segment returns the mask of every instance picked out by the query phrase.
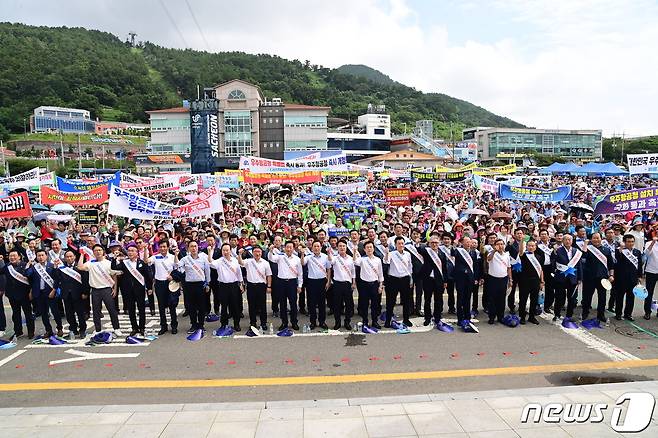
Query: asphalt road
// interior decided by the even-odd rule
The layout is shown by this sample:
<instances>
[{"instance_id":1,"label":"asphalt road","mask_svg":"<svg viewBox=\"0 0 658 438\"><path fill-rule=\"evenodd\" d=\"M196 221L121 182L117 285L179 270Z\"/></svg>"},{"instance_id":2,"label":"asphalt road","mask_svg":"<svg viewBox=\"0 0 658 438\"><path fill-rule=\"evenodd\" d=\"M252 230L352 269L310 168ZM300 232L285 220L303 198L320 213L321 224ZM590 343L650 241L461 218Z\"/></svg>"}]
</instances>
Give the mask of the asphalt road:
<instances>
[{"instance_id":1,"label":"asphalt road","mask_svg":"<svg viewBox=\"0 0 658 438\"><path fill-rule=\"evenodd\" d=\"M118 345L89 347L81 343L63 346L37 346L22 338L16 348L0 351L0 391L5 391L0 399L0 407L65 405L216 402L368 397L401 394L436 393L653 379L658 379L658 319L644 320L640 317L641 307L639 300L636 304L636 323L611 320L608 328L590 330L566 330L542 318L539 326L529 324L515 328L479 323L480 334L463 333L459 330L449 334L420 327L411 334L382 333L371 335L344 332L336 335L315 335L297 334L288 338L271 337L222 339L213 337L210 332L220 323L208 323L206 337L196 343L185 340L188 322L183 318L178 335L167 334L147 345L136 346ZM95 389L46 389L52 383L68 388L76 382L110 382ZM50 362L78 358L89 352L102 356L83 360L54 363ZM127 316L122 316L122 329L128 329ZM137 357L113 357L104 355L131 354ZM31 383L46 384L44 388L31 388ZM124 386L120 389L108 388L117 382ZM152 323L152 329L157 331L158 323ZM308 320L302 316L300 325Z\"/></svg>"}]
</instances>

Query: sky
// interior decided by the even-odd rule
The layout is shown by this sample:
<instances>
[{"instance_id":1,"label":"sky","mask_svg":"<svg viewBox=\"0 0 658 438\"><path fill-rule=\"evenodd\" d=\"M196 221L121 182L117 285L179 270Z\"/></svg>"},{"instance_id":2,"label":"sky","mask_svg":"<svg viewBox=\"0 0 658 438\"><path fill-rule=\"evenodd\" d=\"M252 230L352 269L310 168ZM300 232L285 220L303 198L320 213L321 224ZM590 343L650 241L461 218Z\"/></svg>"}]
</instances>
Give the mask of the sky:
<instances>
[{"instance_id":1,"label":"sky","mask_svg":"<svg viewBox=\"0 0 658 438\"><path fill-rule=\"evenodd\" d=\"M124 39L131 30L137 33L137 40L148 41L164 46L212 51L237 51L272 54L334 68L344 64L364 64L382 71L395 80L425 92L438 92L462 99L529 126L552 129L602 129L605 136L623 132L627 137L658 133L658 0L276 0L56 0L1 0L0 21L53 26L77 26L108 31Z\"/></svg>"}]
</instances>

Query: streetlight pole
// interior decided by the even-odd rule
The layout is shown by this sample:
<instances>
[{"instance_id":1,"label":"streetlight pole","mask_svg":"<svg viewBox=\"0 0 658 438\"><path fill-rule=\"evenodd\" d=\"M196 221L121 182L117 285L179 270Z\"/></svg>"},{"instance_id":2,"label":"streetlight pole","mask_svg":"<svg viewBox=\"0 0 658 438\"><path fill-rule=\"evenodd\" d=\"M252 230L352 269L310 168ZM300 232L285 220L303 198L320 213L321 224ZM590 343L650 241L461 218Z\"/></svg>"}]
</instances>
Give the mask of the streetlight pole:
<instances>
[{"instance_id":1,"label":"streetlight pole","mask_svg":"<svg viewBox=\"0 0 658 438\"><path fill-rule=\"evenodd\" d=\"M80 133L78 133L78 139L77 137L78 143L78 147L79 165L79 176L81 176L82 161L81 152L81 146L80 137Z\"/></svg>"}]
</instances>

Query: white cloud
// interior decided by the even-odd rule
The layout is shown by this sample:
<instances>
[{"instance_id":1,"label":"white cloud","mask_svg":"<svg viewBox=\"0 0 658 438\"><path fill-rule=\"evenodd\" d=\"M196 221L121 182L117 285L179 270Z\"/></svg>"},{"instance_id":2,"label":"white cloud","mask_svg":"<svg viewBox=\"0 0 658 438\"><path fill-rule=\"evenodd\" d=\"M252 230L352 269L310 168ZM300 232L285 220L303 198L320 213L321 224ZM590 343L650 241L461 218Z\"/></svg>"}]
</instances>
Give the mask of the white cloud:
<instances>
[{"instance_id":1,"label":"white cloud","mask_svg":"<svg viewBox=\"0 0 658 438\"><path fill-rule=\"evenodd\" d=\"M658 6L651 0L500 0L493 3L480 0L468 1L467 10L474 13L486 9L512 18L511 24L530 33L516 35L507 31L505 39L495 40L474 39L457 44L449 40L451 26L467 26L471 23L438 23L420 26L423 11L415 10L408 0L336 0L331 2L295 0L268 2L256 0L227 1L189 0L212 50L275 54L286 58L305 60L331 67L349 63L365 64L378 69L399 81L422 90L440 92L466 100L530 126L570 128L602 128L607 133L624 131L628 134L658 133L655 123L658 86L655 76L658 69ZM103 3L71 0L68 8L61 8L61 2L4 2L3 19L34 24L81 26L111 31L123 38L129 30L137 30L139 39L147 39L164 46L183 47L183 43L157 0L135 2L116 0ZM190 47L202 50L206 47L183 1L164 0Z\"/></svg>"}]
</instances>

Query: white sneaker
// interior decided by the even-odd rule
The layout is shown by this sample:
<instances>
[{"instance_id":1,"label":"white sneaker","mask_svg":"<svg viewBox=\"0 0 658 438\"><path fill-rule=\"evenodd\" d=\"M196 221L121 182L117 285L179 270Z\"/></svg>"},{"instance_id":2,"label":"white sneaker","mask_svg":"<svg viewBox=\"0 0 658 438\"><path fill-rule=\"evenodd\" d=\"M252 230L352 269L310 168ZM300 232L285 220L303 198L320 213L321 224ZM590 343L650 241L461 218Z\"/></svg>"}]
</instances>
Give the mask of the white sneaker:
<instances>
[{"instance_id":1,"label":"white sneaker","mask_svg":"<svg viewBox=\"0 0 658 438\"><path fill-rule=\"evenodd\" d=\"M116 337L122 337L124 336L122 332L120 331L122 330L117 329L115 330L113 331L115 332L113 332Z\"/></svg>"}]
</instances>

